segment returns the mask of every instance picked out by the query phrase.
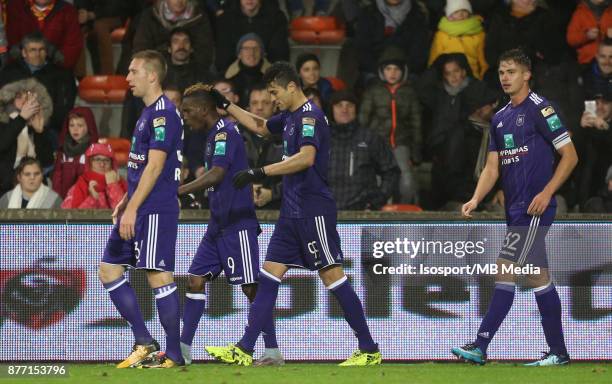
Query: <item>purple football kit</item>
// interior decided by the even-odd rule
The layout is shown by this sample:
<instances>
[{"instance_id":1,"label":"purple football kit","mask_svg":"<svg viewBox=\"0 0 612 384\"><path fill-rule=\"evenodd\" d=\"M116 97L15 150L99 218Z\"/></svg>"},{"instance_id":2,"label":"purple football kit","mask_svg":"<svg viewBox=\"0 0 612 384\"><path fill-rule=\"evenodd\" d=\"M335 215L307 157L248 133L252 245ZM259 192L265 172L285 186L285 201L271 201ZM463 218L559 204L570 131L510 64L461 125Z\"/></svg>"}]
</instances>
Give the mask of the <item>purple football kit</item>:
<instances>
[{"instance_id":1,"label":"purple football kit","mask_svg":"<svg viewBox=\"0 0 612 384\"><path fill-rule=\"evenodd\" d=\"M205 156L205 166L208 171L214 166L224 168L226 172L222 182L216 186L209 188L208 195L211 214L207 231L199 246L189 271L191 275L207 276L212 280L223 271L229 283L235 285L249 284L257 282L259 267L259 250L257 236L261 231L256 217L251 188L236 189L232 184L233 177L237 172L249 167L245 145L237 127L231 120L220 119L209 132L206 143Z\"/></svg>"},{"instance_id":2,"label":"purple football kit","mask_svg":"<svg viewBox=\"0 0 612 384\"><path fill-rule=\"evenodd\" d=\"M549 206L541 216L532 216L527 213L528 208L535 196L541 192L553 176L555 164L555 151L572 141L569 134L553 106L547 100L531 91L527 98L516 107L509 103L494 116L490 129L489 151L494 151L498 153L501 166L502 185L505 197L505 211L508 228L500 256L519 265L530 264L540 267L548 267L545 246L545 237L555 217L556 199L552 198Z\"/></svg>"},{"instance_id":3,"label":"purple football kit","mask_svg":"<svg viewBox=\"0 0 612 384\"><path fill-rule=\"evenodd\" d=\"M180 180L183 140L183 125L182 120L176 108L169 99L162 95L154 103L144 108L134 130L128 162L127 178L128 184L128 198L131 198L137 187L148 160L149 150L160 150L166 152L167 156L163 169L150 193L138 209L135 227L135 238L125 241L119 236L119 222L114 226L104 251L103 262L145 269L174 272L174 268L179 209L177 193Z\"/></svg>"}]
</instances>

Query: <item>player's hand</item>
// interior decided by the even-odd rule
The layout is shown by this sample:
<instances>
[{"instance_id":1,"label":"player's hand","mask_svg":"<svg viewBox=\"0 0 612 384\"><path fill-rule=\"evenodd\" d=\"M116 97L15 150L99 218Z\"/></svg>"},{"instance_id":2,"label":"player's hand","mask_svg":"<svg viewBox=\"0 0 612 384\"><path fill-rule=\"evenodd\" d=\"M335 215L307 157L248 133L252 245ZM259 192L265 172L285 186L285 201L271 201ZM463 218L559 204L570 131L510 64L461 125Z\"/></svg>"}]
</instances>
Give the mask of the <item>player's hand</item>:
<instances>
[{"instance_id":1,"label":"player's hand","mask_svg":"<svg viewBox=\"0 0 612 384\"><path fill-rule=\"evenodd\" d=\"M219 108L225 110L231 105L231 102L217 90L211 87L209 91L210 95L212 96L215 101L217 108Z\"/></svg>"},{"instance_id":2,"label":"player's hand","mask_svg":"<svg viewBox=\"0 0 612 384\"><path fill-rule=\"evenodd\" d=\"M528 208L527 213L533 216L538 216L542 215L547 208L551 200L552 196L546 192L542 191L534 197L531 203Z\"/></svg>"},{"instance_id":3,"label":"player's hand","mask_svg":"<svg viewBox=\"0 0 612 384\"><path fill-rule=\"evenodd\" d=\"M462 214L464 217L471 218L471 212L477 208L478 204L477 200L475 199L471 199L471 200L467 202L463 205L461 210Z\"/></svg>"},{"instance_id":4,"label":"player's hand","mask_svg":"<svg viewBox=\"0 0 612 384\"><path fill-rule=\"evenodd\" d=\"M132 209L128 206L125 209L120 221L119 231L122 239L127 240L134 238L135 232L136 210Z\"/></svg>"},{"instance_id":5,"label":"player's hand","mask_svg":"<svg viewBox=\"0 0 612 384\"><path fill-rule=\"evenodd\" d=\"M259 168L253 168L240 171L235 174L233 178L233 183L234 187L240 189L250 183L263 180L266 175L263 167Z\"/></svg>"},{"instance_id":6,"label":"player's hand","mask_svg":"<svg viewBox=\"0 0 612 384\"><path fill-rule=\"evenodd\" d=\"M125 194L122 199L117 205L114 210L112 214L112 219L113 225L115 225L119 219L119 218L123 213L127 205L128 200L127 199L127 194Z\"/></svg>"},{"instance_id":7,"label":"player's hand","mask_svg":"<svg viewBox=\"0 0 612 384\"><path fill-rule=\"evenodd\" d=\"M254 202L256 206L261 207L262 207L269 203L272 199L272 190L267 188L263 188L259 187L256 191Z\"/></svg>"}]
</instances>

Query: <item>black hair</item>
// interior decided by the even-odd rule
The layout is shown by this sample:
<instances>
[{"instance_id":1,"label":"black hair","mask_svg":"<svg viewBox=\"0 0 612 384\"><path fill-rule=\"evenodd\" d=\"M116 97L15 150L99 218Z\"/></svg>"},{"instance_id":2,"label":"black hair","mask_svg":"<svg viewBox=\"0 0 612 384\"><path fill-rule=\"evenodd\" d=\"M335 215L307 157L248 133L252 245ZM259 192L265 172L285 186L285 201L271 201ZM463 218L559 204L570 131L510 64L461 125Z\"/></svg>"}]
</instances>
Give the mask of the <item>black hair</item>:
<instances>
[{"instance_id":1,"label":"black hair","mask_svg":"<svg viewBox=\"0 0 612 384\"><path fill-rule=\"evenodd\" d=\"M267 85L262 82L258 82L249 88L248 93L248 98L250 101L251 94L255 91L267 91Z\"/></svg>"},{"instance_id":2,"label":"black hair","mask_svg":"<svg viewBox=\"0 0 612 384\"><path fill-rule=\"evenodd\" d=\"M206 86L202 83L196 83L187 88L184 92L183 95L184 100L191 99L195 100L204 105L208 110L214 110L216 106L215 100L211 95Z\"/></svg>"},{"instance_id":3,"label":"black hair","mask_svg":"<svg viewBox=\"0 0 612 384\"><path fill-rule=\"evenodd\" d=\"M300 87L300 79L294 67L290 63L282 61L274 63L271 67L267 69L263 77L264 83L269 84L273 82L277 85L286 88L290 82L294 82L296 86Z\"/></svg>"},{"instance_id":4,"label":"black hair","mask_svg":"<svg viewBox=\"0 0 612 384\"><path fill-rule=\"evenodd\" d=\"M512 61L519 65L522 65L530 71L532 67L531 60L524 50L520 48L515 48L502 53L499 58L498 64L504 61Z\"/></svg>"},{"instance_id":5,"label":"black hair","mask_svg":"<svg viewBox=\"0 0 612 384\"><path fill-rule=\"evenodd\" d=\"M193 42L193 40L191 32L187 28L183 27L177 27L172 29L169 36L168 43L169 45L172 38L173 36L177 34L183 34L187 36L189 38L190 42Z\"/></svg>"},{"instance_id":6,"label":"black hair","mask_svg":"<svg viewBox=\"0 0 612 384\"><path fill-rule=\"evenodd\" d=\"M303 65L307 62L310 61L315 61L319 66L320 68L320 61L317 55L313 53L302 53L297 57L295 67L298 73Z\"/></svg>"},{"instance_id":7,"label":"black hair","mask_svg":"<svg viewBox=\"0 0 612 384\"><path fill-rule=\"evenodd\" d=\"M26 35L23 37L20 43L21 48L23 49L25 48L27 44L34 43L41 43L45 44L46 47L47 45L47 41L41 32L37 31Z\"/></svg>"}]
</instances>

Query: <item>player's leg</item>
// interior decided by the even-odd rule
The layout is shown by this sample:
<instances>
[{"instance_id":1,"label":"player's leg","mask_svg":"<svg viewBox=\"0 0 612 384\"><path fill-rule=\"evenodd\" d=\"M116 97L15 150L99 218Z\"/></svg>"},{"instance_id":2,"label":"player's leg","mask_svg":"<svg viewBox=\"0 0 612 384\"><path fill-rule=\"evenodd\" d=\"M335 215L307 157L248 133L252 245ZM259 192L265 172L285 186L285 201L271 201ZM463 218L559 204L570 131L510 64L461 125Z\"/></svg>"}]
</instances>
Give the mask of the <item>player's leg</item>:
<instances>
[{"instance_id":1,"label":"player's leg","mask_svg":"<svg viewBox=\"0 0 612 384\"><path fill-rule=\"evenodd\" d=\"M188 286L184 303L183 314L183 328L181 333L180 342L181 352L186 364L190 365L192 361L191 347L198 326L205 309L206 292L205 288L209 278L205 276L188 275Z\"/></svg>"},{"instance_id":2,"label":"player's leg","mask_svg":"<svg viewBox=\"0 0 612 384\"><path fill-rule=\"evenodd\" d=\"M152 337L145 324L134 290L130 285L125 275L125 265L135 265L139 250L132 243L121 239L117 228L115 225L106 245L103 258L98 271L99 278L121 316L128 322L134 335L135 343L131 354L124 360L118 364L116 368L127 368L139 363L151 353L159 350L159 345Z\"/></svg>"}]
</instances>

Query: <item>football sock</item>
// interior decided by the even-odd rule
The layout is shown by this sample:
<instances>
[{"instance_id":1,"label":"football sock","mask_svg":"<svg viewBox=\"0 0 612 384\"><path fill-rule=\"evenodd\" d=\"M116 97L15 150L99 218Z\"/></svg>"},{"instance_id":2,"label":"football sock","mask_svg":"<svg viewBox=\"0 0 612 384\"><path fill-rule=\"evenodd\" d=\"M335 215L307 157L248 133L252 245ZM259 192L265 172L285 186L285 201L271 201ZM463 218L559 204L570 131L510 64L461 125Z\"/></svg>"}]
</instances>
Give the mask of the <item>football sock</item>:
<instances>
[{"instance_id":1,"label":"football sock","mask_svg":"<svg viewBox=\"0 0 612 384\"><path fill-rule=\"evenodd\" d=\"M496 283L493 295L487 312L484 317L480 326L475 344L479 347L482 352L486 353L488 346L507 315L512 305L515 294L515 283Z\"/></svg>"},{"instance_id":2,"label":"football sock","mask_svg":"<svg viewBox=\"0 0 612 384\"><path fill-rule=\"evenodd\" d=\"M154 289L155 296L159 318L166 334L166 355L175 362L183 362L180 346L180 326L179 303L177 288L175 282L170 284Z\"/></svg>"},{"instance_id":3,"label":"football sock","mask_svg":"<svg viewBox=\"0 0 612 384\"><path fill-rule=\"evenodd\" d=\"M378 346L372 339L369 328L366 321L362 305L360 300L350 284L346 276L345 276L327 287L335 296L343 310L345 319L353 330L358 339L359 349L364 352L378 352Z\"/></svg>"},{"instance_id":4,"label":"football sock","mask_svg":"<svg viewBox=\"0 0 612 384\"><path fill-rule=\"evenodd\" d=\"M255 299L250 306L247 325L242 339L238 342L238 346L246 352L251 353L254 349L255 344L260 333L273 318L273 311L277 297L281 280L266 271L262 269L259 275L260 281Z\"/></svg>"},{"instance_id":5,"label":"football sock","mask_svg":"<svg viewBox=\"0 0 612 384\"><path fill-rule=\"evenodd\" d=\"M567 355L567 351L562 328L561 315L561 302L557 290L552 282L547 285L536 289L535 288L534 292L539 310L541 315L541 320L546 340L550 348L551 353L559 355Z\"/></svg>"},{"instance_id":6,"label":"football sock","mask_svg":"<svg viewBox=\"0 0 612 384\"><path fill-rule=\"evenodd\" d=\"M136 295L133 289L130 285L125 276L123 276L112 282L102 284L108 292L113 303L123 318L127 321L131 328L134 335L136 344L148 345L152 343L153 339L144 322L137 300Z\"/></svg>"},{"instance_id":7,"label":"football sock","mask_svg":"<svg viewBox=\"0 0 612 384\"><path fill-rule=\"evenodd\" d=\"M183 317L183 327L180 339L181 342L187 345L192 345L194 336L205 308L205 303L206 295L203 293L195 293L187 292L184 304Z\"/></svg>"},{"instance_id":8,"label":"football sock","mask_svg":"<svg viewBox=\"0 0 612 384\"><path fill-rule=\"evenodd\" d=\"M270 349L277 349L278 345L276 337L274 318L272 309L271 315L268 319L264 324L264 326L262 330L262 334L264 341L265 348Z\"/></svg>"}]
</instances>

